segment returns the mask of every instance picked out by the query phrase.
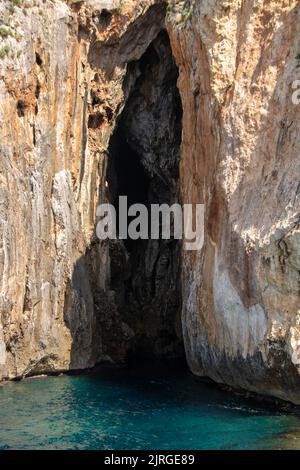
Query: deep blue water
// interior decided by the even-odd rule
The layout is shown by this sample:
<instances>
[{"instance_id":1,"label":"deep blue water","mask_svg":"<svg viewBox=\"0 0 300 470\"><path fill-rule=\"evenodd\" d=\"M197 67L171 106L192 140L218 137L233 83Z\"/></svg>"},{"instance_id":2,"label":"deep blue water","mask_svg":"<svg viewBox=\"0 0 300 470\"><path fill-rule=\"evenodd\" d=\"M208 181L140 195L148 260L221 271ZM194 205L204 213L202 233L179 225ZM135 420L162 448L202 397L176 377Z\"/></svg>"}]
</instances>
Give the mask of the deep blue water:
<instances>
[{"instance_id":1,"label":"deep blue water","mask_svg":"<svg viewBox=\"0 0 300 470\"><path fill-rule=\"evenodd\" d=\"M0 388L0 449L107 449L111 450L200 449L300 449L300 418L295 415L290 415L262 403L239 398L212 385L199 382L187 372L173 373L152 373L151 376L131 371L110 369L92 374L31 379L6 384Z\"/></svg>"}]
</instances>

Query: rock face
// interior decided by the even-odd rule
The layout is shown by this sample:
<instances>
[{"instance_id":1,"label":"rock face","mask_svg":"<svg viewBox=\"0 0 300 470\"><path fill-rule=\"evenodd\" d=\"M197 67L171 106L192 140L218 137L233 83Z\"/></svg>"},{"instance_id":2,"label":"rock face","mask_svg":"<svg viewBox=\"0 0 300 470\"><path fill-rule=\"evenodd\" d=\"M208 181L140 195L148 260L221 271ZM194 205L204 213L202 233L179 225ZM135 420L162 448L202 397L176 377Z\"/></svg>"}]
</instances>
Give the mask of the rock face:
<instances>
[{"instance_id":1,"label":"rock face","mask_svg":"<svg viewBox=\"0 0 300 470\"><path fill-rule=\"evenodd\" d=\"M107 176L110 200L118 209L118 196L128 196L128 206L135 204L144 204L150 212L150 204L171 204L178 203L179 193L179 171L182 109L177 85L178 71L173 59L167 33L163 30L148 48L139 61L132 63L128 69L125 85L128 90L128 98L111 139L109 150ZM181 301L179 265L181 243L177 240L129 240L123 241L111 242L110 250L111 268L111 289L116 292L115 299L122 318L134 333L127 343L131 357L162 358L177 357L181 355L181 338L180 315ZM108 331L104 338L110 337ZM105 347L111 349L110 343Z\"/></svg>"},{"instance_id":2,"label":"rock face","mask_svg":"<svg viewBox=\"0 0 300 470\"><path fill-rule=\"evenodd\" d=\"M124 361L132 343L146 339L151 344L170 333L170 343L155 347L163 353L177 349L176 312L182 294L182 327L187 360L193 373L211 377L215 381L300 403L300 210L299 105L292 104L293 82L299 78L300 10L297 1L188 0L179 2L147 0L66 2L45 0L41 9L28 0L24 8L11 8L11 1L0 2L0 14L3 22L0 67L1 162L0 167L1 216L0 375L4 378L75 368L86 368L104 360ZM166 256L159 256L163 271L173 283L169 289L165 285L151 307L147 302L147 275L136 264L129 274L126 260L131 248L99 242L95 235L96 205L107 199L106 178L113 194L114 172L109 169L117 133L124 135L131 150L138 154L139 162L158 200L171 201L180 198L182 203L205 203L205 245L200 252L181 251L181 287L178 283L178 247ZM161 32L166 28L178 70L171 72L159 66L155 77L139 75L144 55L153 49L171 65L167 34ZM151 105L143 109L141 98L161 97L163 77L173 77L165 95L173 98L157 108L157 116L170 136L170 142L156 123ZM127 280L138 273L144 314L138 316ZM179 293L164 319L157 304L164 290ZM152 334L144 322L152 310L156 319ZM122 298L125 291L130 294L130 308L126 310ZM177 103L175 83L177 73L182 106ZM152 243L140 251L139 266ZM113 275L123 262L121 281ZM162 175L167 183L165 193L158 182ZM150 255L148 267L158 255ZM181 141L179 176L177 169ZM148 179L155 172L158 179Z\"/></svg>"},{"instance_id":3,"label":"rock face","mask_svg":"<svg viewBox=\"0 0 300 470\"><path fill-rule=\"evenodd\" d=\"M169 27L173 52L180 67L179 87L183 106L183 138L181 160L181 185L183 202L204 202L206 207L205 245L201 253L184 253L183 272L183 306L182 319L187 357L191 369L195 374L208 376L216 381L300 403L299 266L300 210L299 176L300 172L299 109L292 101L293 83L299 76L298 62L295 58L300 51L299 28L299 3L295 1L211 1L190 2L192 11L185 25L176 27L173 20Z\"/></svg>"},{"instance_id":4,"label":"rock face","mask_svg":"<svg viewBox=\"0 0 300 470\"><path fill-rule=\"evenodd\" d=\"M128 63L138 60L163 28L166 10L165 4L158 2L123 2L123 6L116 10L120 2L67 2L47 0L40 9L32 2L26 2L27 7L11 9L11 1L1 2L0 13L6 32L6 51L1 60L1 223L1 286L0 371L3 379L45 372L90 367L107 358L102 347L102 328L110 328L118 339L118 350L110 354L118 361L124 356L122 338L129 331L124 324L120 330L120 320L114 305L114 294L110 289L110 265L108 247L100 244L95 235L96 207L105 197L105 176L108 144L116 119L126 99L123 88Z\"/></svg>"}]
</instances>

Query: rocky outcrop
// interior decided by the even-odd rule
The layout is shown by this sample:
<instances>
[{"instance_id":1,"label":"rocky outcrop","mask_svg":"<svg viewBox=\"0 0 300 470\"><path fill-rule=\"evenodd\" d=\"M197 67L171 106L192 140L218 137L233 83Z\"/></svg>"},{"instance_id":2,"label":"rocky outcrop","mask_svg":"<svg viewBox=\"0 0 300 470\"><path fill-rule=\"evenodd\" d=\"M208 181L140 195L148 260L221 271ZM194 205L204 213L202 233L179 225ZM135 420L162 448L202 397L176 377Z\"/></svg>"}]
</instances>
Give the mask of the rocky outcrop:
<instances>
[{"instance_id":1,"label":"rocky outcrop","mask_svg":"<svg viewBox=\"0 0 300 470\"><path fill-rule=\"evenodd\" d=\"M128 63L139 59L163 28L166 9L164 2L125 2L97 1L79 2L45 1L42 8L29 0L22 8L12 6L10 1L1 2L0 10L6 46L1 58L1 249L0 253L1 287L0 372L3 379L44 372L91 367L99 361L108 359L103 351L101 329L110 325L118 338L120 319L114 307L114 295L110 288L110 266L107 246L102 246L95 237L96 206L104 197L107 148L116 119L126 99L123 88ZM123 358L122 338L118 339L118 351L112 354L117 360ZM126 337L128 329L123 325L122 336Z\"/></svg>"},{"instance_id":2,"label":"rocky outcrop","mask_svg":"<svg viewBox=\"0 0 300 470\"><path fill-rule=\"evenodd\" d=\"M201 252L181 252L182 325L186 354L190 368L195 374L208 376L216 381L300 403L300 257L299 126L299 106L292 102L293 82L299 78L300 27L298 2L294 0L266 1L203 0L167 1L144 0L67 2L45 0L42 9L29 0L24 7L12 10L10 0L0 4L3 44L0 54L1 174L1 242L0 251L1 281L0 372L3 378L70 368L84 368L106 359L123 360L136 330L122 315L112 280L109 247L95 238L96 207L99 201L106 200L106 169L113 133L130 107L130 92L137 76L128 74L166 26L179 72L178 84L182 105L182 135L179 180L181 202L186 203L204 203L206 208L205 243ZM138 129L132 125L126 132L136 139ZM142 150L139 146L138 152L143 162ZM112 335L107 344L107 331Z\"/></svg>"},{"instance_id":3,"label":"rocky outcrop","mask_svg":"<svg viewBox=\"0 0 300 470\"><path fill-rule=\"evenodd\" d=\"M180 25L180 13L174 13L169 26L173 51L180 69L179 87L183 105L183 139L181 161L181 185L183 202L204 202L206 206L205 245L201 253L184 253L183 276L183 306L182 319L187 357L191 369L195 374L209 376L215 381L300 403L299 359L300 347L299 315L300 309L299 282L300 196L299 191L300 149L297 137L299 130L299 107L292 103L293 83L299 76L297 55L300 49L299 34L299 4L295 1L212 1L191 2L187 21Z\"/></svg>"}]
</instances>

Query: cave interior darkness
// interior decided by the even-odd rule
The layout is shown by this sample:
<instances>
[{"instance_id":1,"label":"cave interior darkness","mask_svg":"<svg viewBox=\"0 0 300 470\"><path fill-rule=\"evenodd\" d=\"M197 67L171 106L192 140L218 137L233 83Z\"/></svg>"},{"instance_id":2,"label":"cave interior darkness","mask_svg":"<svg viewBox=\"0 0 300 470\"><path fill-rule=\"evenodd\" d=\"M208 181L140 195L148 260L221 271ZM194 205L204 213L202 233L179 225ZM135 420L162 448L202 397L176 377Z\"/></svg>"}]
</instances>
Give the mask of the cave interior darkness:
<instances>
[{"instance_id":1,"label":"cave interior darkness","mask_svg":"<svg viewBox=\"0 0 300 470\"><path fill-rule=\"evenodd\" d=\"M127 74L124 85L124 92L127 99L110 140L107 167L108 199L115 207L118 215L118 197L124 195L128 197L128 204L141 203L150 208L150 204L172 204L179 201L179 170L182 124L182 105L177 85L178 69L174 61L167 32L163 30L151 44L139 61L128 63ZM180 253L180 240L128 240L110 241L111 279L111 289L115 294L115 303L123 321L131 330L128 341L127 359L171 359L184 357L182 341L181 324Z\"/></svg>"}]
</instances>

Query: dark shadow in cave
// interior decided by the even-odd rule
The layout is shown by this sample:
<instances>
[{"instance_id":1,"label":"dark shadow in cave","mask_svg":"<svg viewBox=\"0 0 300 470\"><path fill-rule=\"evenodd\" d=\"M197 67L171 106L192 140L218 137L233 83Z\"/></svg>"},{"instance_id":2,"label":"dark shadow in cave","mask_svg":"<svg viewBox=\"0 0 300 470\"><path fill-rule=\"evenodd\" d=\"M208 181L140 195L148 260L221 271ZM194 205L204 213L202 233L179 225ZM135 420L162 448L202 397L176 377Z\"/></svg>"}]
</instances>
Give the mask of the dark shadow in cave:
<instances>
[{"instance_id":1,"label":"dark shadow in cave","mask_svg":"<svg viewBox=\"0 0 300 470\"><path fill-rule=\"evenodd\" d=\"M118 209L118 197L124 195L128 196L128 204L141 203L150 208L150 204L172 204L179 201L178 183L182 124L182 106L177 86L178 70L173 58L168 36L163 30L149 47L140 60L129 64L124 89L127 100L110 141L107 172L108 192L109 201ZM180 276L180 240L119 240L110 242L111 276L111 289L114 293L116 305L126 332L128 348L127 353L129 359L166 359L184 357L182 342L180 313L181 307Z\"/></svg>"},{"instance_id":2,"label":"dark shadow in cave","mask_svg":"<svg viewBox=\"0 0 300 470\"><path fill-rule=\"evenodd\" d=\"M110 143L109 155L112 157L109 160L107 172L107 179L109 183L110 193L109 198L111 203L115 206L117 215L117 231L119 232L118 222L119 218L119 207L118 200L120 196L127 196L128 207L137 203L148 206L149 177L144 168L136 151L130 147L122 130L118 125ZM133 241L128 238L124 243L127 250L131 252L139 241ZM128 223L130 222L131 218L128 218Z\"/></svg>"}]
</instances>

